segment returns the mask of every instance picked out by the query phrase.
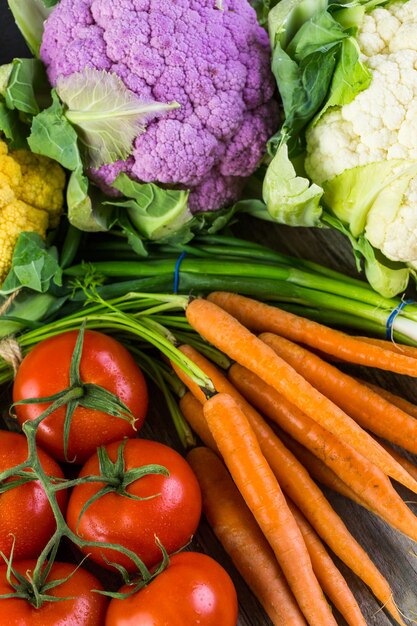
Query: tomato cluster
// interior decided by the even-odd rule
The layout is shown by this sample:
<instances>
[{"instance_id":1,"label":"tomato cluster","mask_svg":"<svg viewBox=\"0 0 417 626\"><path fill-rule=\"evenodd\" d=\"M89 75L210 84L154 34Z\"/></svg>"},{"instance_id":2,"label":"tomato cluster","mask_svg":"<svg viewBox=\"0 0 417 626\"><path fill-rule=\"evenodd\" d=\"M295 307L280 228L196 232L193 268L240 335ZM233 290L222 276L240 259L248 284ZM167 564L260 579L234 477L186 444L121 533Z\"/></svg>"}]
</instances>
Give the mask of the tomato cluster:
<instances>
[{"instance_id":1,"label":"tomato cluster","mask_svg":"<svg viewBox=\"0 0 417 626\"><path fill-rule=\"evenodd\" d=\"M191 467L178 452L159 442L135 437L147 414L148 394L145 378L129 352L115 340L98 332L84 331L79 362L74 367L74 353L78 336L77 332L67 332L41 342L23 360L16 377L13 392L14 409L26 435L0 431L0 474L8 477L0 481L0 549L12 566L0 565L0 622L11 625L116 626L139 624L150 626L205 625L235 626L237 622L237 599L232 581L223 568L207 555L193 552L178 552L190 541L198 526L202 508L200 488ZM109 600L99 579L84 568L56 559L48 563L58 531L58 541L65 535L99 566L99 572L123 570L131 579L119 590L122 595ZM92 386L98 386L120 399L133 420L108 414L102 404L97 407L82 399L91 393ZM83 463L75 480L66 481L60 462L69 459ZM70 399L52 411L51 407L64 389ZM36 442L28 434L28 425L36 425ZM46 418L41 417L45 410L51 411ZM37 461L31 466L34 453Z\"/></svg>"}]
</instances>

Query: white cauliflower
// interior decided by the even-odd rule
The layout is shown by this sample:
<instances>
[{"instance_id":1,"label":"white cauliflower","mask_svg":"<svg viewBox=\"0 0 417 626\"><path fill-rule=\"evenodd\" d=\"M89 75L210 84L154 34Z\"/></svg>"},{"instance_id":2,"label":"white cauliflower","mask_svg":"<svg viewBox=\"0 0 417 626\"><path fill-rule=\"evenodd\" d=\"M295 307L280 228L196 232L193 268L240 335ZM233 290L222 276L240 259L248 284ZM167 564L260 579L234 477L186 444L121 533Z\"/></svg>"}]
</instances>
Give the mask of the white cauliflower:
<instances>
[{"instance_id":1,"label":"white cauliflower","mask_svg":"<svg viewBox=\"0 0 417 626\"><path fill-rule=\"evenodd\" d=\"M340 107L329 108L317 122L312 124L306 132L307 150L305 169L311 180L324 187L326 201L326 184L353 167L371 166L363 170L364 177L371 179L384 171L384 180L374 180L373 196L363 206L363 214L360 222L364 228L364 234L373 247L378 249L390 260L417 264L417 0L409 0L405 2L396 2L374 10L364 16L356 36L363 60L372 72L372 81L369 87L357 95L351 102ZM352 200L360 203L363 195L363 181L357 195ZM393 166L387 177L387 162ZM378 164L383 164L385 170L380 170ZM337 210L329 203L330 207L337 214Z\"/></svg>"}]
</instances>

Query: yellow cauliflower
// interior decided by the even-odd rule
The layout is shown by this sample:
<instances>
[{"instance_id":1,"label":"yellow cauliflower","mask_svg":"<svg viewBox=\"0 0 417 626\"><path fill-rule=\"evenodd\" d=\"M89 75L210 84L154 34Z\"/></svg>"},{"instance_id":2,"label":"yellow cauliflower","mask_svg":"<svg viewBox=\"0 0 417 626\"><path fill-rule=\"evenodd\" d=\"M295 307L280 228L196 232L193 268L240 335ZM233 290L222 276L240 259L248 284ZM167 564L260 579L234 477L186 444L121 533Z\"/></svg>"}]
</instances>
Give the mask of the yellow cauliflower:
<instances>
[{"instance_id":1,"label":"yellow cauliflower","mask_svg":"<svg viewBox=\"0 0 417 626\"><path fill-rule=\"evenodd\" d=\"M62 168L52 160L25 150L19 150L9 153L6 143L0 139L0 286L4 280L10 268L14 248L20 233L26 231L36 232L45 237L47 229L57 227L63 209L64 199L65 174Z\"/></svg>"}]
</instances>

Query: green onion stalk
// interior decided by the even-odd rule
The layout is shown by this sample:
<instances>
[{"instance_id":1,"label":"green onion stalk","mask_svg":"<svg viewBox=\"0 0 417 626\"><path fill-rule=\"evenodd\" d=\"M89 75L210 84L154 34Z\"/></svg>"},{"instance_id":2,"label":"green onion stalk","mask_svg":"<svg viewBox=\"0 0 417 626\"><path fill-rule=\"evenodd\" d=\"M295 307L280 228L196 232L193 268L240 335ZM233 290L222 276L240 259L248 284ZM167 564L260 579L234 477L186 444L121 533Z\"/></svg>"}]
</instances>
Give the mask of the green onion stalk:
<instances>
[{"instance_id":1,"label":"green onion stalk","mask_svg":"<svg viewBox=\"0 0 417 626\"><path fill-rule=\"evenodd\" d=\"M417 303L381 296L365 282L310 261L282 254L260 244L222 235L198 237L190 244L151 246L149 257L139 259L123 238L92 242L84 252L81 262L66 269L64 273L68 282L75 279L81 282L94 274L99 284L97 291L103 299L118 297L128 291L140 291L203 295L216 290L232 291L259 299L328 325L341 327L362 333L386 336L402 343L417 345ZM86 298L82 289L74 293L70 306L75 307Z\"/></svg>"},{"instance_id":2,"label":"green onion stalk","mask_svg":"<svg viewBox=\"0 0 417 626\"><path fill-rule=\"evenodd\" d=\"M135 340L148 347L156 348L159 352L182 368L201 387L209 392L214 390L212 383L208 377L189 359L175 346L176 339L172 332L161 324L160 320L169 322L168 312L175 311L184 311L188 302L188 297L178 295L130 293L126 293L124 296L107 301L97 296L97 300L69 315L63 316L48 323L22 333L13 339L23 355L41 341L66 331L77 330L84 322L86 327L104 332L121 333L128 335L131 341ZM0 357L0 385L12 379L13 373L10 360ZM95 299L96 295L85 295L90 301ZM158 320L154 319L158 313ZM0 356L2 347L0 342Z\"/></svg>"}]
</instances>

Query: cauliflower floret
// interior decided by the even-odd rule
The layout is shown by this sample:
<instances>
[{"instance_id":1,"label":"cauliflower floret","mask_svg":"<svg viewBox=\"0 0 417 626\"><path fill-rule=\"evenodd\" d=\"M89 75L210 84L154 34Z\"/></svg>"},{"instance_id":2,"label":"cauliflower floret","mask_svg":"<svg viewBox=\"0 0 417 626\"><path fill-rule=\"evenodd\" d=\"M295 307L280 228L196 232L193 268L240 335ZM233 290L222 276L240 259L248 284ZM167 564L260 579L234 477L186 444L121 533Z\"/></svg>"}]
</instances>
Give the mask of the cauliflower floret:
<instances>
[{"instance_id":1,"label":"cauliflower floret","mask_svg":"<svg viewBox=\"0 0 417 626\"><path fill-rule=\"evenodd\" d=\"M0 285L4 280L10 268L14 248L20 232L29 231L38 233L44 238L48 227L48 215L46 211L39 210L19 200L14 199L12 202L0 210Z\"/></svg>"},{"instance_id":2,"label":"cauliflower floret","mask_svg":"<svg viewBox=\"0 0 417 626\"><path fill-rule=\"evenodd\" d=\"M417 0L396 2L384 8L377 8L364 17L357 37L361 50L372 72L372 82L367 89L359 93L353 101L341 107L328 110L307 132L307 155L305 163L306 171L314 182L321 185L348 169L381 161L400 159L411 162L417 162ZM417 179L414 178L405 192L398 210L391 207L369 213L366 229L367 238L389 258L396 261L407 261L417 258Z\"/></svg>"},{"instance_id":3,"label":"cauliflower floret","mask_svg":"<svg viewBox=\"0 0 417 626\"><path fill-rule=\"evenodd\" d=\"M23 150L13 152L9 154L6 143L0 140L0 286L4 280L10 268L14 248L19 235L22 231L33 231L45 237L47 229L58 225L59 219L63 209L63 192L65 184L65 174L61 167L56 163L48 159Z\"/></svg>"},{"instance_id":4,"label":"cauliflower floret","mask_svg":"<svg viewBox=\"0 0 417 626\"><path fill-rule=\"evenodd\" d=\"M17 195L19 199L36 208L45 211L49 214L49 227L54 228L58 225L63 206L64 199L65 175L64 171L58 163L46 157L32 153L26 150L17 150L11 153L12 158L20 165L22 176L22 180L18 187Z\"/></svg>"},{"instance_id":5,"label":"cauliflower floret","mask_svg":"<svg viewBox=\"0 0 417 626\"><path fill-rule=\"evenodd\" d=\"M265 151L266 141L276 131L279 120L277 103L274 98L275 85L270 66L270 48L267 32L257 24L255 12L247 0L223 0L221 10L214 0L89 0L62 0L46 20L40 56L46 65L50 81L55 85L58 78L92 67L116 73L130 90L142 97L162 102L177 101L181 107L149 122L146 132L138 136L134 144L133 157L124 165L106 166L90 173L106 192L119 171L123 171L138 181L161 183L190 189L190 207L195 211L217 209L237 199L247 177L256 169ZM233 195L226 186L233 176Z\"/></svg>"}]
</instances>

